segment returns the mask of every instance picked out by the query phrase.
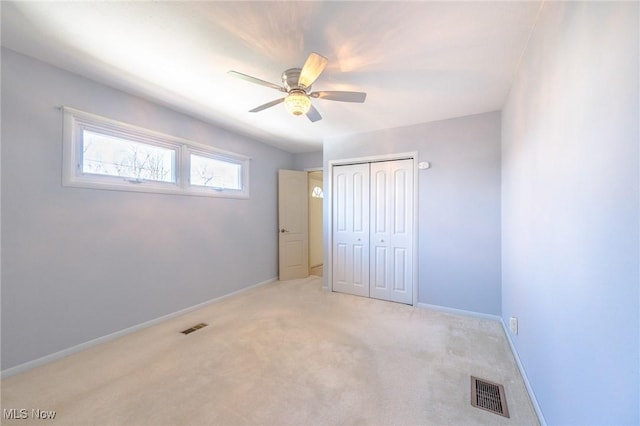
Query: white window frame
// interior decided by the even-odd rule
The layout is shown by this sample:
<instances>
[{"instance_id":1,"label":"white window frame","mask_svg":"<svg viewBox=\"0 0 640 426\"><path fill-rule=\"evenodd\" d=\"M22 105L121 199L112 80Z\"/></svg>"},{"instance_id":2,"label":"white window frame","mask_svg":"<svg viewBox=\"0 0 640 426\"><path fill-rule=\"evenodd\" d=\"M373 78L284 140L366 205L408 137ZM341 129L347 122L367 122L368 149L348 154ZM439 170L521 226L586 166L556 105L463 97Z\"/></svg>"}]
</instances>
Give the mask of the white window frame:
<instances>
[{"instance_id":1,"label":"white window frame","mask_svg":"<svg viewBox=\"0 0 640 426\"><path fill-rule=\"evenodd\" d=\"M185 146L184 153L188 165L187 169L189 172L186 179L189 181L189 187L191 192L199 192L205 194L213 192L211 191L218 193L239 194L243 192L249 179L248 169L248 165L245 160L238 158L231 158L227 155L222 155L218 152L210 150L204 150L188 146ZM198 156L226 162L238 165L241 167L241 189L236 189L215 187L190 184L191 154Z\"/></svg>"},{"instance_id":2,"label":"white window frame","mask_svg":"<svg viewBox=\"0 0 640 426\"><path fill-rule=\"evenodd\" d=\"M249 199L250 157L139 127L68 107L63 107L63 186L74 187L126 191L214 197ZM130 179L116 176L102 175L83 172L82 164L83 130L168 149L174 150L174 182ZM241 169L242 189L213 188L190 184L190 156L192 154L240 165Z\"/></svg>"}]
</instances>

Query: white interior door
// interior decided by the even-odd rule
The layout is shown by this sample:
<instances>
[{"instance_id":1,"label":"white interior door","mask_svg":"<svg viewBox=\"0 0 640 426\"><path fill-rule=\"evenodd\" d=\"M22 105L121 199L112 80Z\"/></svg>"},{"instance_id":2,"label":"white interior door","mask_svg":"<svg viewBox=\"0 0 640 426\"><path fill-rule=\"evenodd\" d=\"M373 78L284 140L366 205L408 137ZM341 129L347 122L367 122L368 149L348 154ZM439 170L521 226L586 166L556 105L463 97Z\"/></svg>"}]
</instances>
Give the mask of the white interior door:
<instances>
[{"instance_id":1,"label":"white interior door","mask_svg":"<svg viewBox=\"0 0 640 426\"><path fill-rule=\"evenodd\" d=\"M371 163L370 233L370 297L411 304L413 300L413 160L397 160L383 162Z\"/></svg>"},{"instance_id":2,"label":"white interior door","mask_svg":"<svg viewBox=\"0 0 640 426\"><path fill-rule=\"evenodd\" d=\"M308 215L307 172L288 170L279 170L278 181L279 211L279 278L281 281L308 277L309 268L308 257Z\"/></svg>"},{"instance_id":3,"label":"white interior door","mask_svg":"<svg viewBox=\"0 0 640 426\"><path fill-rule=\"evenodd\" d=\"M369 296L369 164L357 164L353 165L337 166L333 168L333 238L332 261L333 269L332 282L333 290L363 296Z\"/></svg>"}]
</instances>

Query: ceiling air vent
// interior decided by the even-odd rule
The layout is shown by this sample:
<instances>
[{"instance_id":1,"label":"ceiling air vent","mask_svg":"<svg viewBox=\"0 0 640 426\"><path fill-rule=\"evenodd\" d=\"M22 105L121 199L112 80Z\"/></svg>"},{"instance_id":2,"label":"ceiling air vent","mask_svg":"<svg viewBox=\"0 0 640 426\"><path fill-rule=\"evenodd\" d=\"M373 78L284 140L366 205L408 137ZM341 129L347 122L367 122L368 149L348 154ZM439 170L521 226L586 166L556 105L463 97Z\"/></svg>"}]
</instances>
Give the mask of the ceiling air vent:
<instances>
[{"instance_id":1,"label":"ceiling air vent","mask_svg":"<svg viewBox=\"0 0 640 426\"><path fill-rule=\"evenodd\" d=\"M508 418L509 416L504 389L503 385L498 384L471 376L471 402L472 406L477 407Z\"/></svg>"},{"instance_id":2,"label":"ceiling air vent","mask_svg":"<svg viewBox=\"0 0 640 426\"><path fill-rule=\"evenodd\" d=\"M204 323L200 323L196 325L194 325L194 326L180 332L186 335L198 330L208 325Z\"/></svg>"}]
</instances>

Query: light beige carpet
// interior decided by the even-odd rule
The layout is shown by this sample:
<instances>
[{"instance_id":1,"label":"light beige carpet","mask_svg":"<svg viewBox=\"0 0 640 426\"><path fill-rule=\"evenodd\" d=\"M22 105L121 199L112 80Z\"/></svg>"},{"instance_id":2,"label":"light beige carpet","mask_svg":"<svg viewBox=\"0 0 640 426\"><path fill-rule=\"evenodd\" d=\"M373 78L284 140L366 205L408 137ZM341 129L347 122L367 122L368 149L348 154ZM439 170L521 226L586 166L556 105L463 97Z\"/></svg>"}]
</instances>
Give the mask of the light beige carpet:
<instances>
[{"instance_id":1,"label":"light beige carpet","mask_svg":"<svg viewBox=\"0 0 640 426\"><path fill-rule=\"evenodd\" d=\"M2 420L2 424L101 425L534 425L538 423L499 322L453 315L410 306L324 291L317 276L302 280L273 283L211 304L201 309L2 381L3 418L7 409L25 409L29 418L21 420ZM470 378L471 374L505 385L510 419L470 406ZM55 419L46 421L33 418L34 410L56 411ZM186 336L178 332L203 321L210 325Z\"/></svg>"}]
</instances>

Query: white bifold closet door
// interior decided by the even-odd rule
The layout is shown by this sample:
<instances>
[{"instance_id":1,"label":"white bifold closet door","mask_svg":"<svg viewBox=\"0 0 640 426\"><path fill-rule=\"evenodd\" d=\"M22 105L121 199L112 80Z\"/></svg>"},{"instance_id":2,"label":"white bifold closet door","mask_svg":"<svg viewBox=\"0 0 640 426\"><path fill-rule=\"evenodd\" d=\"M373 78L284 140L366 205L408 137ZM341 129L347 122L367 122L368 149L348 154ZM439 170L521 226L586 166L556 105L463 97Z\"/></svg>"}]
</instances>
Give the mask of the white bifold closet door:
<instances>
[{"instance_id":1,"label":"white bifold closet door","mask_svg":"<svg viewBox=\"0 0 640 426\"><path fill-rule=\"evenodd\" d=\"M396 160L380 162L339 166L333 168L333 290L353 294L409 304L413 303L413 160Z\"/></svg>"},{"instance_id":2,"label":"white bifold closet door","mask_svg":"<svg viewBox=\"0 0 640 426\"><path fill-rule=\"evenodd\" d=\"M369 296L369 163L333 167L333 290L363 296Z\"/></svg>"}]
</instances>

